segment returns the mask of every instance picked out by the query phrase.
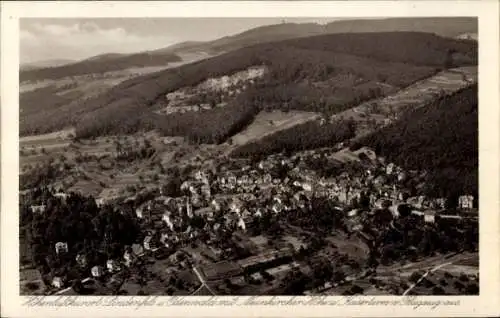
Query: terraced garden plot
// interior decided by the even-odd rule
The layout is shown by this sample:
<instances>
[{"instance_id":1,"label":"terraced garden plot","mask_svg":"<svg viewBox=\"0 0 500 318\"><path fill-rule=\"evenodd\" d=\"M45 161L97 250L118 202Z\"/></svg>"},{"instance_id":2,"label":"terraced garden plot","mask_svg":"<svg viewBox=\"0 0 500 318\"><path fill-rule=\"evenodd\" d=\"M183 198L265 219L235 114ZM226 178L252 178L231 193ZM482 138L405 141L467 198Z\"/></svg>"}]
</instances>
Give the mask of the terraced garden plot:
<instances>
[{"instance_id":1,"label":"terraced garden plot","mask_svg":"<svg viewBox=\"0 0 500 318\"><path fill-rule=\"evenodd\" d=\"M354 119L362 129L359 129L357 135L365 134L389 124L401 113L413 109L423 107L443 94L451 94L458 91L463 88L468 86L472 83L476 83L478 79L477 66L468 66L444 71L409 86L391 95L375 100L371 100L360 105L332 116L331 120L347 119L348 118ZM375 125L368 125L371 121L375 121ZM371 126L371 128L366 127Z\"/></svg>"}]
</instances>

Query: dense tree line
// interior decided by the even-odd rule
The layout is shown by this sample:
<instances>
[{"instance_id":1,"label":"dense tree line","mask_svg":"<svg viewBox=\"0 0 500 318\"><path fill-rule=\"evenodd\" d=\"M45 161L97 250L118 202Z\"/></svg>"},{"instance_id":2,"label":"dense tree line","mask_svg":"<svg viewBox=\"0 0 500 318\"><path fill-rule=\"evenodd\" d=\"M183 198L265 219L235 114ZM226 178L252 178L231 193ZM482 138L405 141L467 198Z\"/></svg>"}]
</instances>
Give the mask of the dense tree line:
<instances>
[{"instance_id":1,"label":"dense tree line","mask_svg":"<svg viewBox=\"0 0 500 318\"><path fill-rule=\"evenodd\" d=\"M34 169L29 170L27 173L20 174L19 181L20 189L28 189L41 186L47 186L57 178L62 176L64 172L60 170L59 166L48 164L42 164L44 165L39 165Z\"/></svg>"},{"instance_id":2,"label":"dense tree line","mask_svg":"<svg viewBox=\"0 0 500 318\"><path fill-rule=\"evenodd\" d=\"M298 226L315 233L328 233L333 229L345 229L344 216L336 210L337 207L334 201L323 198L313 198L311 201L311 205L310 209L306 208L302 209L297 209L286 214L286 220L291 224Z\"/></svg>"},{"instance_id":3,"label":"dense tree line","mask_svg":"<svg viewBox=\"0 0 500 318\"><path fill-rule=\"evenodd\" d=\"M469 41L465 40L461 41L454 39L441 37L433 34L420 32L392 32L370 33L366 33L348 33L317 36L304 39L293 39L285 41L288 45L296 47L311 49L320 49L326 51L351 54L369 57L378 60L395 62L410 63L416 65L420 65L444 67L452 54L452 62L447 67L462 65L477 65L478 57L477 42Z\"/></svg>"},{"instance_id":4,"label":"dense tree line","mask_svg":"<svg viewBox=\"0 0 500 318\"><path fill-rule=\"evenodd\" d=\"M88 260L88 266L100 265L104 266L107 259L122 257L125 246L136 242L140 236L139 226L133 213L120 213L109 206L98 208L93 197L84 197L78 194L70 194L65 201L52 196L47 188L37 188L22 202L20 210L20 229L29 231L29 242L24 243L31 245L33 264L41 269L43 273L66 273L76 269L77 272L91 269L78 266L75 259L77 254L85 255ZM33 214L30 208L30 204L45 203L47 208L43 214ZM68 253L56 254L55 247L56 242L66 242L68 246Z\"/></svg>"},{"instance_id":5,"label":"dense tree line","mask_svg":"<svg viewBox=\"0 0 500 318\"><path fill-rule=\"evenodd\" d=\"M441 253L460 252L465 250L472 251L477 251L479 235L477 223L466 221L457 222L453 221L438 221L434 224L425 223L423 219L412 215L407 215L393 221L392 226L388 226L389 220L379 224L381 226L378 230L372 229L371 233L376 238L372 246L375 250L372 251L382 264L389 264L394 261L398 261L402 259L407 259L414 261L419 258L430 256L436 253ZM365 228L365 231L370 232L370 230Z\"/></svg>"},{"instance_id":6,"label":"dense tree line","mask_svg":"<svg viewBox=\"0 0 500 318\"><path fill-rule=\"evenodd\" d=\"M426 193L431 196L456 197L461 194L472 193L477 199L478 191L478 122L477 85L464 89L453 95L441 98L430 105L412 112L397 122L356 142L352 148L357 148L362 145L372 147L377 153L391 161L408 169L415 169L428 171Z\"/></svg>"},{"instance_id":7,"label":"dense tree line","mask_svg":"<svg viewBox=\"0 0 500 318\"><path fill-rule=\"evenodd\" d=\"M85 137L119 133L126 133L159 128L167 134L193 135L194 140L216 142L237 131L250 119L252 113L264 109L301 110L316 111L331 114L353 106L369 98L385 95L395 89L408 85L417 80L431 75L444 66L445 61L440 58L451 54L468 56L476 49L472 43L442 39L430 34L407 33L400 35L374 34L348 36L340 34L257 45L241 49L201 61L127 80L101 94L71 106L65 105L54 110L38 112L21 123L21 134L39 133L75 125L78 136ZM269 73L237 98L230 101L223 111L214 109L201 113L166 115L161 117L153 116L151 108L164 98L166 94L184 87L194 86L207 79L235 73L256 65L265 65ZM425 47L438 57L434 61L420 58L421 47ZM403 37L405 45L403 58L394 47L399 47ZM457 65L467 64L471 61L453 61ZM380 57L387 51L391 51L384 60ZM212 127L221 125L217 133ZM243 115L235 115L243 110Z\"/></svg>"}]
</instances>

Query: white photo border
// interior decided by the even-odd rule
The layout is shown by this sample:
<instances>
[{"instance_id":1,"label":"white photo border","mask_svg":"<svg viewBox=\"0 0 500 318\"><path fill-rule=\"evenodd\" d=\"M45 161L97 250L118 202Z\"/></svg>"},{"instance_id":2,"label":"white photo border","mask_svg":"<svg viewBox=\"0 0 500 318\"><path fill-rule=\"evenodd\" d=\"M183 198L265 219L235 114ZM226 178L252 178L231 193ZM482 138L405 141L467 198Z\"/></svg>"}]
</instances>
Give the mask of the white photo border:
<instances>
[{"instance_id":1,"label":"white photo border","mask_svg":"<svg viewBox=\"0 0 500 318\"><path fill-rule=\"evenodd\" d=\"M195 317L318 317L351 316L389 317L400 316L417 316L438 317L499 315L500 283L500 238L499 187L499 79L499 3L494 0L472 1L430 1L162 1L78 1L53 1L39 2L17 1L1 2L1 160L1 286L2 316L13 317L51 316L58 317L100 316ZM427 305L417 306L408 299L396 296L363 296L356 299L384 301L394 301L394 305L331 305L287 305L295 300L312 298L278 297L284 301L282 305L264 306L242 306L248 297L238 297L238 305L226 306L204 306L193 303L197 299L206 301L207 297L189 296L190 306L173 305L165 306L105 306L113 303L114 296L104 297L100 307L96 305L77 306L68 302L61 306L32 307L24 305L28 298L19 296L18 198L19 144L19 93L19 18L39 18L151 17L278 17L381 17L431 17L461 16L478 17L479 31L479 137L480 239L480 296L422 296L412 300L417 302L442 301L441 305L433 306ZM78 297L80 302L96 300L98 296L86 297ZM136 300L145 298L120 296L120 301ZM158 299L168 304L170 297L165 296ZM230 301L236 296L216 297ZM331 296L326 298L335 301L342 297ZM459 305L442 305L448 301ZM46 297L47 302L57 297Z\"/></svg>"}]
</instances>

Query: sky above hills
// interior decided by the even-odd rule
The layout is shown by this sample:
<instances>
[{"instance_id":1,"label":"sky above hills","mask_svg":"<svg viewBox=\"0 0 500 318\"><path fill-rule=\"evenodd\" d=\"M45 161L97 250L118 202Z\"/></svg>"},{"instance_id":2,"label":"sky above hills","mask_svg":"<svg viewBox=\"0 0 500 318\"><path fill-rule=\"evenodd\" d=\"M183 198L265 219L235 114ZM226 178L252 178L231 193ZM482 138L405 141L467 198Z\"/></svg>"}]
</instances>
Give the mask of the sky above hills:
<instances>
[{"instance_id":1,"label":"sky above hills","mask_svg":"<svg viewBox=\"0 0 500 318\"><path fill-rule=\"evenodd\" d=\"M166 47L173 44L185 41L207 41L230 35L236 34L260 26L278 24L284 21L292 23L307 23L311 22L324 24L339 19L331 18L187 18L164 18L160 19L144 18L106 18L80 19L26 18L20 20L20 60L22 64L42 61L63 59L78 60L105 53L129 53Z\"/></svg>"}]
</instances>

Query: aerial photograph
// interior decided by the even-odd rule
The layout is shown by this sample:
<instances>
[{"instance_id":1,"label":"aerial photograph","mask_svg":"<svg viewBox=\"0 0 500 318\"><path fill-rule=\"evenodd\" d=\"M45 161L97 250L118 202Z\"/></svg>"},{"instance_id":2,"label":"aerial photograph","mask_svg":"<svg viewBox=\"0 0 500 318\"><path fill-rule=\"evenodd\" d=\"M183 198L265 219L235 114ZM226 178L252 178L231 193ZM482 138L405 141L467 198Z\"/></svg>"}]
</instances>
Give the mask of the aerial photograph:
<instances>
[{"instance_id":1,"label":"aerial photograph","mask_svg":"<svg viewBox=\"0 0 500 318\"><path fill-rule=\"evenodd\" d=\"M20 295L114 295L203 296L220 295L262 296L411 295L479 295L478 86L478 18L468 17L338 18L192 18L20 18L19 113L19 286Z\"/></svg>"}]
</instances>

